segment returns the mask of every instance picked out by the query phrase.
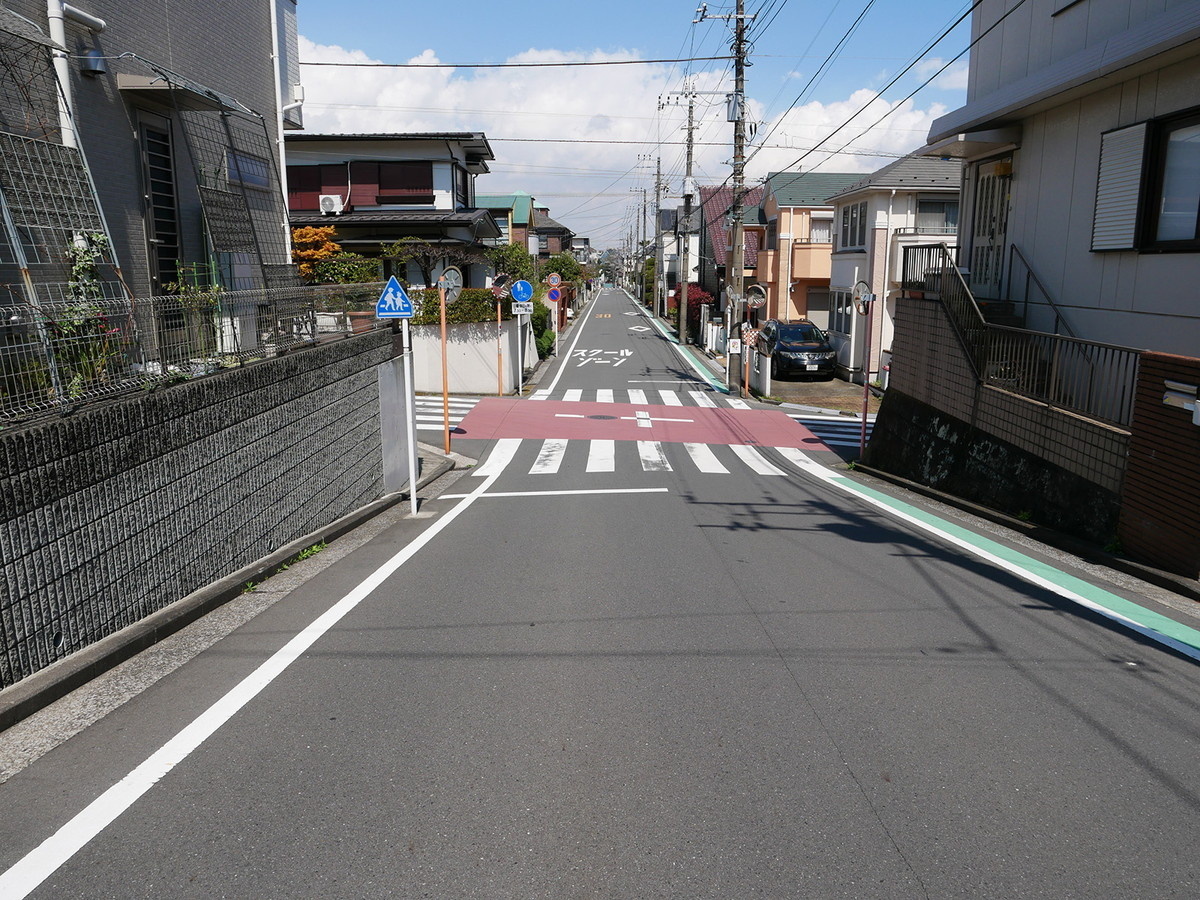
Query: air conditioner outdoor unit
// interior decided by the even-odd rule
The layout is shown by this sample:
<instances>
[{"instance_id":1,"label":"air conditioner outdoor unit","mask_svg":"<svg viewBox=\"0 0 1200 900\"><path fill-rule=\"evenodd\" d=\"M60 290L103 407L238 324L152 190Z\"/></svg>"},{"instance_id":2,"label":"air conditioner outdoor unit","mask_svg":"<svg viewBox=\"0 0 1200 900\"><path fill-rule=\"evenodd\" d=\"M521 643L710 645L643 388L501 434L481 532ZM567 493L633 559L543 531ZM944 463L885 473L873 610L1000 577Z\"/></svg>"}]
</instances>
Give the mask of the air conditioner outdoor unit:
<instances>
[{"instance_id":1,"label":"air conditioner outdoor unit","mask_svg":"<svg viewBox=\"0 0 1200 900\"><path fill-rule=\"evenodd\" d=\"M319 195L319 205L322 213L326 215L338 215L342 213L344 209L344 198L340 195Z\"/></svg>"}]
</instances>

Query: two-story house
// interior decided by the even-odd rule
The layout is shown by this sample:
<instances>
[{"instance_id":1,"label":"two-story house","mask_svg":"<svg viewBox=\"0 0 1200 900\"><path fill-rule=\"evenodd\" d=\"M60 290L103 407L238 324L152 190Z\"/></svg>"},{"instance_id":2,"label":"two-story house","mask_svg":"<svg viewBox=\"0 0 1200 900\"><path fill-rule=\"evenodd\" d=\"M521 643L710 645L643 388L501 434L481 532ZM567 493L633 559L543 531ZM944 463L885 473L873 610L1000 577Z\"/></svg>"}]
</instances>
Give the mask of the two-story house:
<instances>
[{"instance_id":1,"label":"two-story house","mask_svg":"<svg viewBox=\"0 0 1200 900\"><path fill-rule=\"evenodd\" d=\"M798 318L808 318L824 328L828 327L829 293L834 211L827 199L861 178L859 174L785 171L770 174L765 183L762 204L762 216L767 222L763 246L758 255L757 279L767 292L766 304L759 312L759 320L772 318L788 321Z\"/></svg>"},{"instance_id":2,"label":"two-story house","mask_svg":"<svg viewBox=\"0 0 1200 900\"><path fill-rule=\"evenodd\" d=\"M490 210L476 206L475 177L488 171L487 163L495 157L484 134L453 133L323 135L319 134L290 134L286 136L289 221L292 226L334 225L339 245L367 256L378 256L384 246L411 235L438 244L480 252L501 235ZM483 286L487 268L483 261L468 265L464 275L467 286ZM412 266L409 280L416 284L423 280Z\"/></svg>"},{"instance_id":3,"label":"two-story house","mask_svg":"<svg viewBox=\"0 0 1200 900\"><path fill-rule=\"evenodd\" d=\"M813 319L828 330L839 353L839 370L861 384L864 364L871 379L882 373L890 352L897 295L901 284L904 247L941 241L953 245L956 240L961 166L960 161L908 156L890 164L831 195L834 250L831 267L829 301L825 321ZM878 298L870 313L870 345L867 349L867 309L861 304L855 306L855 287Z\"/></svg>"},{"instance_id":4,"label":"two-story house","mask_svg":"<svg viewBox=\"0 0 1200 900\"><path fill-rule=\"evenodd\" d=\"M88 234L103 234L107 246L97 256L105 299L161 294L198 268L228 289L264 288L295 278L289 255L279 166L282 130L300 126L295 0L226 5L210 15L197 16L194 5L177 0L84 0L69 5L58 0L9 0L0 7L0 187L11 215L0 227L0 240L13 251L0 254L0 282L34 291L41 300L59 300L70 276L66 250ZM143 322L144 336L156 330Z\"/></svg>"},{"instance_id":5,"label":"two-story house","mask_svg":"<svg viewBox=\"0 0 1200 900\"><path fill-rule=\"evenodd\" d=\"M1079 338L1192 355L1200 345L1200 311L1189 290L1200 274L1200 2L1146 4L1127 0L1028 0L1015 15L1008 0L985 0L973 12L972 33L981 38L971 51L967 103L932 123L927 154L964 159L960 263L976 298L1013 300L1031 328L1063 332L1062 322Z\"/></svg>"},{"instance_id":6,"label":"two-story house","mask_svg":"<svg viewBox=\"0 0 1200 900\"><path fill-rule=\"evenodd\" d=\"M700 247L699 285L714 297L720 310L725 308L724 290L728 280L727 266L731 258L731 212L734 201L734 192L731 186L698 186L699 202L698 206ZM745 190L741 199L743 228L743 282L748 285L756 282L759 251L765 235L766 223L762 216L763 185L756 185Z\"/></svg>"}]
</instances>

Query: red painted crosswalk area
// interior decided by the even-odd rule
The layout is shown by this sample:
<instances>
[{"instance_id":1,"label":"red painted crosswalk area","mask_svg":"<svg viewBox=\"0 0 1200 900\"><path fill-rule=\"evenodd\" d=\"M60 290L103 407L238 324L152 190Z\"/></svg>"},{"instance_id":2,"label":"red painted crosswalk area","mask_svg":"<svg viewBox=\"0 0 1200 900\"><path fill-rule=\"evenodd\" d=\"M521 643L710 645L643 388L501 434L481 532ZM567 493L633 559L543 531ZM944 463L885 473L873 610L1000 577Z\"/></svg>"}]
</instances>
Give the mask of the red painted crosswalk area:
<instances>
[{"instance_id":1,"label":"red painted crosswalk area","mask_svg":"<svg viewBox=\"0 0 1200 900\"><path fill-rule=\"evenodd\" d=\"M719 444L824 449L824 444L806 428L778 410L741 410L687 406L639 405L587 402L528 401L515 398L487 398L482 400L463 418L456 431L458 438L483 439L514 438L541 439L548 438Z\"/></svg>"}]
</instances>

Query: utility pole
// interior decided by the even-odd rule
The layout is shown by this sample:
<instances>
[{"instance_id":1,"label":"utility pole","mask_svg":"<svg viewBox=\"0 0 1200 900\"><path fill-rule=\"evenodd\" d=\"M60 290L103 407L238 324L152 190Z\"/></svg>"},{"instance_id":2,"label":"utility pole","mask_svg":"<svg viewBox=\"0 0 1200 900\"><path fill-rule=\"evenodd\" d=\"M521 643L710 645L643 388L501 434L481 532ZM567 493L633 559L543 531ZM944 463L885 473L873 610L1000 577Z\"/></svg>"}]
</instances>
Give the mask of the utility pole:
<instances>
[{"instance_id":1,"label":"utility pole","mask_svg":"<svg viewBox=\"0 0 1200 900\"><path fill-rule=\"evenodd\" d=\"M682 247L680 251L680 276L677 282L678 300L678 338L681 345L687 343L687 320L688 288L690 281L690 247L692 228L692 207L694 190L693 171L693 150L695 92L688 94L688 116L686 150L686 162L683 192L684 207L682 227L676 230L682 233Z\"/></svg>"},{"instance_id":2,"label":"utility pole","mask_svg":"<svg viewBox=\"0 0 1200 900\"><path fill-rule=\"evenodd\" d=\"M640 214L641 241L637 246L636 258L639 272L639 281L641 292L638 298L639 305L645 303L645 267L646 221L647 191L646 187L631 187L630 191L636 193L640 191L642 195ZM638 226L634 225L634 240L638 234Z\"/></svg>"},{"instance_id":3,"label":"utility pole","mask_svg":"<svg viewBox=\"0 0 1200 900\"><path fill-rule=\"evenodd\" d=\"M660 155L656 160L655 197L654 230L655 270L653 290L653 311L657 316L662 308L660 287L663 281L662 208L661 200L663 187Z\"/></svg>"},{"instance_id":4,"label":"utility pole","mask_svg":"<svg viewBox=\"0 0 1200 900\"><path fill-rule=\"evenodd\" d=\"M744 206L745 184L744 174L745 160L745 91L746 23L755 17L745 15L744 0L737 0L735 14L710 18L734 19L733 55L735 60L735 88L729 99L728 120L734 122L734 149L732 165L733 196L730 210L731 232L731 253L728 261L726 277L727 299L727 334L729 338L741 337L740 331L744 318ZM735 360L732 354L727 354L727 384L730 388L741 385L741 357ZM707 17L706 8L702 7L700 19ZM746 387L741 386L743 395Z\"/></svg>"}]
</instances>

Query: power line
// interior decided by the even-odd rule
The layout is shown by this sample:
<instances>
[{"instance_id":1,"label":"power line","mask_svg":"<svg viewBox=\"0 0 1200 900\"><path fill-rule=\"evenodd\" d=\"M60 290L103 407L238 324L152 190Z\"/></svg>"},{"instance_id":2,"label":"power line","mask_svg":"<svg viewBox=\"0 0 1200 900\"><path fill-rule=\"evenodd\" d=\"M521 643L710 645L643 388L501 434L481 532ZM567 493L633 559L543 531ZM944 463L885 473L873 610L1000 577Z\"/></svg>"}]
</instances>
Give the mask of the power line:
<instances>
[{"instance_id":1,"label":"power line","mask_svg":"<svg viewBox=\"0 0 1200 900\"><path fill-rule=\"evenodd\" d=\"M688 62L730 60L730 56L703 56L672 59L588 61L508 63L408 63L301 61L300 65L311 66L404 69L481 68L525 68L576 67L630 65L669 64Z\"/></svg>"}]
</instances>

